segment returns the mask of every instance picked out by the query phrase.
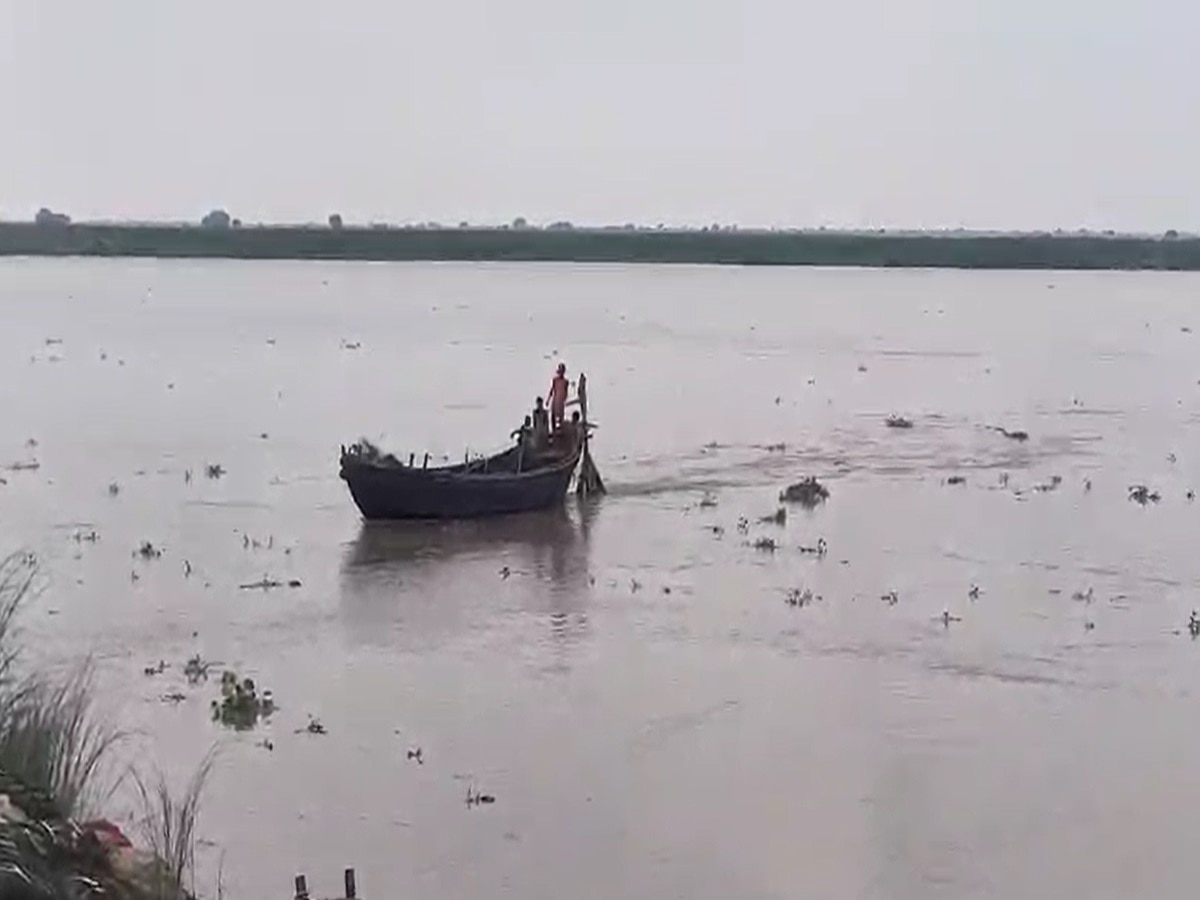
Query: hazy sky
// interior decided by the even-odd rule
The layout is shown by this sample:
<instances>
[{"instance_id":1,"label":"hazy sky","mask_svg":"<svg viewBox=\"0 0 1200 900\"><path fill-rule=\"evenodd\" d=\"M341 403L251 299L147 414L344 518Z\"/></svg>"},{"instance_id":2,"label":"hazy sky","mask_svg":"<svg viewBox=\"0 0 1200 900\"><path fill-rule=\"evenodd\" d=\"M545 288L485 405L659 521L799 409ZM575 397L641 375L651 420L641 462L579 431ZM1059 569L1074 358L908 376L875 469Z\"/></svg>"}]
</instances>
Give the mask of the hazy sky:
<instances>
[{"instance_id":1,"label":"hazy sky","mask_svg":"<svg viewBox=\"0 0 1200 900\"><path fill-rule=\"evenodd\" d=\"M349 221L502 221L520 214L537 221L890 226L1200 228L1200 4L1185 0L340 0L0 0L0 216L25 218L44 204L77 217L193 218L218 205L249 222L322 220L336 210Z\"/></svg>"}]
</instances>

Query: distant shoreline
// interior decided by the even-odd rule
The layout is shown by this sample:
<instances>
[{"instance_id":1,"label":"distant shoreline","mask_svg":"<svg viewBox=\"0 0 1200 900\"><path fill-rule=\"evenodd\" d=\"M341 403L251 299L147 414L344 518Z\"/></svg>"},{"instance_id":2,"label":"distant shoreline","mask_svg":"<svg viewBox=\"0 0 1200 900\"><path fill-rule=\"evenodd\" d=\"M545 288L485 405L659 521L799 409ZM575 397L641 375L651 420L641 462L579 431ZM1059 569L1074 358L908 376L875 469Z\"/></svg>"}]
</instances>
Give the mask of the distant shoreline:
<instances>
[{"instance_id":1,"label":"distant shoreline","mask_svg":"<svg viewBox=\"0 0 1200 900\"><path fill-rule=\"evenodd\" d=\"M172 258L209 258L266 260L433 261L480 261L685 264L749 266L840 266L886 268L1028 269L1200 271L1200 238L1174 235L1152 236L1083 233L1027 234L798 231L541 228L523 227L500 228L271 226L0 222L0 256Z\"/></svg>"}]
</instances>

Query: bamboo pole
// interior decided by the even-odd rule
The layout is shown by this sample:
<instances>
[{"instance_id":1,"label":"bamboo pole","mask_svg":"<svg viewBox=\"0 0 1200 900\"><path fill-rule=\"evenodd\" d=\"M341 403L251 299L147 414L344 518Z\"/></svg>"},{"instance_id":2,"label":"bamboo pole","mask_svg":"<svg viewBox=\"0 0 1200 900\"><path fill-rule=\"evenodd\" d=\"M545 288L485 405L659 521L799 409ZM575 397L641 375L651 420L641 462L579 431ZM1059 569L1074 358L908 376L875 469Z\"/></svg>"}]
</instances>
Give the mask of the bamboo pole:
<instances>
[{"instance_id":1,"label":"bamboo pole","mask_svg":"<svg viewBox=\"0 0 1200 900\"><path fill-rule=\"evenodd\" d=\"M577 496L585 498L591 495L602 495L607 492L590 453L589 436L589 424L587 400L587 381L585 373L581 373L578 380L577 393L581 414L582 437L581 437L583 449L579 472L577 477L576 492Z\"/></svg>"}]
</instances>

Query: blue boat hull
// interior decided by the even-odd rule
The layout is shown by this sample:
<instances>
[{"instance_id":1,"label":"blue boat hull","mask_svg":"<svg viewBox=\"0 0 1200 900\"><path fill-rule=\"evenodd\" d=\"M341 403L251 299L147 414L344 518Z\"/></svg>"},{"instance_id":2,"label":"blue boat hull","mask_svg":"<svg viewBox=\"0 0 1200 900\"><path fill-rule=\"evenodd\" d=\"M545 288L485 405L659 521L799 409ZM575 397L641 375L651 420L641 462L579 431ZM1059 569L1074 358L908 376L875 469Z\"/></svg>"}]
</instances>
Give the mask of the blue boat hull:
<instances>
[{"instance_id":1,"label":"blue boat hull","mask_svg":"<svg viewBox=\"0 0 1200 900\"><path fill-rule=\"evenodd\" d=\"M435 468L417 468L390 461L370 460L347 454L342 455L340 477L346 482L354 502L366 520L445 519L479 518L545 509L562 504L581 456L579 452L547 461L535 467L518 471L516 451L508 451L494 457L469 464Z\"/></svg>"}]
</instances>

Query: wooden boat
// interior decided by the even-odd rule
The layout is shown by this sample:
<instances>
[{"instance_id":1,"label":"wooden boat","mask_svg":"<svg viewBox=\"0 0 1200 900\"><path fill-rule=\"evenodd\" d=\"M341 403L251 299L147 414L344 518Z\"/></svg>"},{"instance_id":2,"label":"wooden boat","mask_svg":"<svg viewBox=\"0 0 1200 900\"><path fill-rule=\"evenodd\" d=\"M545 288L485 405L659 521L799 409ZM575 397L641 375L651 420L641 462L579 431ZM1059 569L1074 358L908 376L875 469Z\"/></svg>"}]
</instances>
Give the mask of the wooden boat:
<instances>
[{"instance_id":1,"label":"wooden boat","mask_svg":"<svg viewBox=\"0 0 1200 900\"><path fill-rule=\"evenodd\" d=\"M429 468L427 455L419 468L411 455L407 465L390 454L382 454L366 440L340 451L340 477L346 481L354 501L366 520L443 519L478 518L546 509L562 504L577 466L580 472L576 487L578 496L585 497L605 494L605 488L589 452L590 431L595 427L588 418L586 374L579 374L576 399L566 404L580 406L581 418L577 442L570 446L553 446L557 436L550 436L551 445L534 454L522 450L519 445L500 453L454 465Z\"/></svg>"},{"instance_id":2,"label":"wooden boat","mask_svg":"<svg viewBox=\"0 0 1200 900\"><path fill-rule=\"evenodd\" d=\"M562 503L583 453L582 445L564 453L547 452L532 459L524 458L518 446L489 457L449 466L429 467L404 463L389 455L381 455L362 443L341 450L340 477L345 480L355 503L366 520L435 519L475 518L545 509Z\"/></svg>"}]
</instances>

